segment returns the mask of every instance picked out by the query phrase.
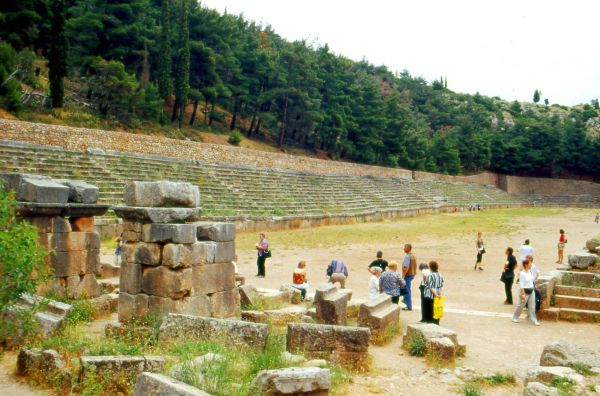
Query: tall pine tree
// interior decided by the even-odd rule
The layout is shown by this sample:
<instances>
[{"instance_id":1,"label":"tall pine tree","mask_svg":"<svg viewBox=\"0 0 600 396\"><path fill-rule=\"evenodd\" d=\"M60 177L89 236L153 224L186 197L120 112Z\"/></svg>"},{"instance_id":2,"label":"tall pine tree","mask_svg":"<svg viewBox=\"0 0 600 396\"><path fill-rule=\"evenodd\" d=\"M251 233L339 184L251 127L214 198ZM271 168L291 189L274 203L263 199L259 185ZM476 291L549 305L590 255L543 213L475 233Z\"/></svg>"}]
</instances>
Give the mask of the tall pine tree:
<instances>
[{"instance_id":1,"label":"tall pine tree","mask_svg":"<svg viewBox=\"0 0 600 396\"><path fill-rule=\"evenodd\" d=\"M56 0L51 2L52 19L51 26L51 32L50 45L48 57L49 63L49 75L51 102L52 107L57 108L62 107L64 102L64 86L63 79L67 74L67 42L65 32L65 26L66 0Z\"/></svg>"},{"instance_id":2,"label":"tall pine tree","mask_svg":"<svg viewBox=\"0 0 600 396\"><path fill-rule=\"evenodd\" d=\"M189 40L189 28L188 24L189 0L181 0L180 21L178 40L177 61L177 67L175 79L175 101L173 115L173 122L178 113L178 120L179 128L181 128L182 123L189 92L190 49Z\"/></svg>"},{"instance_id":3,"label":"tall pine tree","mask_svg":"<svg viewBox=\"0 0 600 396\"><path fill-rule=\"evenodd\" d=\"M159 47L158 72L158 86L160 97L165 101L172 92L172 66L170 36L170 4L171 0L162 0L161 19L161 30Z\"/></svg>"}]
</instances>

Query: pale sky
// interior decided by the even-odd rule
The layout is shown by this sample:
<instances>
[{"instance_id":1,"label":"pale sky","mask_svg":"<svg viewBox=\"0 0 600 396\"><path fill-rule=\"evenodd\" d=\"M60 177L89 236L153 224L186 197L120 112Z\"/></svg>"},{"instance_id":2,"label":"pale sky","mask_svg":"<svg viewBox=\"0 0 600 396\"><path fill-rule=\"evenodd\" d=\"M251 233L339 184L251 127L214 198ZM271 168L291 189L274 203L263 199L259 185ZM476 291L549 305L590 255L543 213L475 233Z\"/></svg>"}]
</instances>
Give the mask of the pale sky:
<instances>
[{"instance_id":1,"label":"pale sky","mask_svg":"<svg viewBox=\"0 0 600 396\"><path fill-rule=\"evenodd\" d=\"M548 98L550 102L571 105L588 102L592 99L600 97L600 39L599 30L600 2L595 0L542 1L536 0L415 0L411 1L377 0L362 1L350 0L202 0L204 6L235 14L242 14L248 19L271 25L276 32L288 40L306 39L319 44L328 44L333 52L355 60L365 59L376 65L384 64L392 71L408 70L412 75L431 81L443 75L448 78L448 88L456 92L485 94L509 100L532 101L534 89L542 90L542 98Z\"/></svg>"}]
</instances>

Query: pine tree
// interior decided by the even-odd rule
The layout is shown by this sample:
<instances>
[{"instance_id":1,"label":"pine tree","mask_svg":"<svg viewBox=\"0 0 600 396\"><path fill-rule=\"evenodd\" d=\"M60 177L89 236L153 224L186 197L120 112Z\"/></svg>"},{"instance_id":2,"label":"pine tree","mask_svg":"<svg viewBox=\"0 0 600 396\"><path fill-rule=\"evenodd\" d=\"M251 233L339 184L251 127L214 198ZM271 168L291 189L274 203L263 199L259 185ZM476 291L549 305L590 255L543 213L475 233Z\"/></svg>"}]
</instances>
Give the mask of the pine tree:
<instances>
[{"instance_id":1,"label":"pine tree","mask_svg":"<svg viewBox=\"0 0 600 396\"><path fill-rule=\"evenodd\" d=\"M158 87L160 96L165 102L172 91L172 63L171 56L170 33L170 4L171 0L162 0L161 19L161 30L159 47L158 72Z\"/></svg>"},{"instance_id":2,"label":"pine tree","mask_svg":"<svg viewBox=\"0 0 600 396\"><path fill-rule=\"evenodd\" d=\"M537 104L540 100L541 93L537 88L534 92L533 98L533 102Z\"/></svg>"},{"instance_id":3,"label":"pine tree","mask_svg":"<svg viewBox=\"0 0 600 396\"><path fill-rule=\"evenodd\" d=\"M173 120L179 114L178 121L180 129L181 127L186 103L188 98L189 90L190 51L189 38L189 29L188 22L189 4L189 0L181 0L181 13L179 30L177 58L177 67L175 81L175 106L173 114Z\"/></svg>"},{"instance_id":4,"label":"pine tree","mask_svg":"<svg viewBox=\"0 0 600 396\"><path fill-rule=\"evenodd\" d=\"M64 88L63 79L67 74L67 42L65 32L65 28L66 0L56 0L51 2L52 19L51 24L51 35L49 52L48 56L49 64L49 73L51 104L53 108L58 108L63 106L64 98Z\"/></svg>"}]
</instances>

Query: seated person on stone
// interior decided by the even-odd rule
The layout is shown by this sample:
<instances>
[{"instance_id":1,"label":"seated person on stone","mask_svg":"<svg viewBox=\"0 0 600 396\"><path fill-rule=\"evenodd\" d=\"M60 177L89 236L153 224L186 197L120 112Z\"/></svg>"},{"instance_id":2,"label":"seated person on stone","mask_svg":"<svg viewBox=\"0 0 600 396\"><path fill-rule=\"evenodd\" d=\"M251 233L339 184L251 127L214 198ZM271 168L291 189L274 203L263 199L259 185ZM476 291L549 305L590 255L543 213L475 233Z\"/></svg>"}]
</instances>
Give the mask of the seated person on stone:
<instances>
[{"instance_id":1,"label":"seated person on stone","mask_svg":"<svg viewBox=\"0 0 600 396\"><path fill-rule=\"evenodd\" d=\"M326 272L329 279L329 283L334 283L339 282L342 289L346 288L345 287L345 282L348 276L348 270L344 262L340 259L333 259L328 267Z\"/></svg>"},{"instance_id":2,"label":"seated person on stone","mask_svg":"<svg viewBox=\"0 0 600 396\"><path fill-rule=\"evenodd\" d=\"M237 261L238 263L238 255L235 255L233 260L232 263L234 267L235 281L237 286L246 284L245 283L245 277L240 275L239 276Z\"/></svg>"},{"instance_id":3,"label":"seated person on stone","mask_svg":"<svg viewBox=\"0 0 600 396\"><path fill-rule=\"evenodd\" d=\"M299 262L296 268L293 273L293 282L292 287L301 291L303 301L306 297L309 288L309 284L307 282L306 262L304 260Z\"/></svg>"},{"instance_id":4,"label":"seated person on stone","mask_svg":"<svg viewBox=\"0 0 600 396\"><path fill-rule=\"evenodd\" d=\"M398 304L401 293L401 288L406 285L406 283L398 271L398 263L394 261L391 261L388 266L388 269L383 273L379 279L379 284L380 292L391 296L392 303Z\"/></svg>"},{"instance_id":5,"label":"seated person on stone","mask_svg":"<svg viewBox=\"0 0 600 396\"><path fill-rule=\"evenodd\" d=\"M379 285L379 279L382 273L382 268L377 266L371 269L371 270L373 274L369 282L369 294L368 298L371 299L375 299L380 296Z\"/></svg>"}]
</instances>

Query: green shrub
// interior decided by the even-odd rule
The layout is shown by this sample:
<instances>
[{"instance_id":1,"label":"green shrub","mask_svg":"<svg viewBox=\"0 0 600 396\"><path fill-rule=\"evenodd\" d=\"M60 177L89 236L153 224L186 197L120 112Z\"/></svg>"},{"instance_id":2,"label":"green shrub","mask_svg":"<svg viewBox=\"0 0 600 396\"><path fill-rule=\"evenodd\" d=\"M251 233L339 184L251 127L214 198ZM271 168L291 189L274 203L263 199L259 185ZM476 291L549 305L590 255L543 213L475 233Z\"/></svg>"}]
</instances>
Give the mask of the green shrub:
<instances>
[{"instance_id":1,"label":"green shrub","mask_svg":"<svg viewBox=\"0 0 600 396\"><path fill-rule=\"evenodd\" d=\"M228 139L228 143L233 145L238 146L241 142L243 138L243 136L240 131L236 129L231 132Z\"/></svg>"},{"instance_id":2,"label":"green shrub","mask_svg":"<svg viewBox=\"0 0 600 396\"><path fill-rule=\"evenodd\" d=\"M516 379L514 375L512 374L508 374L496 373L491 376L487 376L482 378L482 382L483 382L489 385L497 385L514 384L516 383Z\"/></svg>"},{"instance_id":3,"label":"green shrub","mask_svg":"<svg viewBox=\"0 0 600 396\"><path fill-rule=\"evenodd\" d=\"M572 396L576 395L575 388L576 382L570 378L566 377L556 377L552 379L550 386L557 388L558 392L560 396Z\"/></svg>"},{"instance_id":4,"label":"green shrub","mask_svg":"<svg viewBox=\"0 0 600 396\"><path fill-rule=\"evenodd\" d=\"M415 356L424 356L426 353L426 341L424 337L420 334L416 334L412 339L411 338L409 351L410 355Z\"/></svg>"},{"instance_id":5,"label":"green shrub","mask_svg":"<svg viewBox=\"0 0 600 396\"><path fill-rule=\"evenodd\" d=\"M577 372L582 375L587 376L592 376L597 374L595 372L591 370L591 367L585 364L579 363L578 362L573 364L572 368Z\"/></svg>"}]
</instances>

